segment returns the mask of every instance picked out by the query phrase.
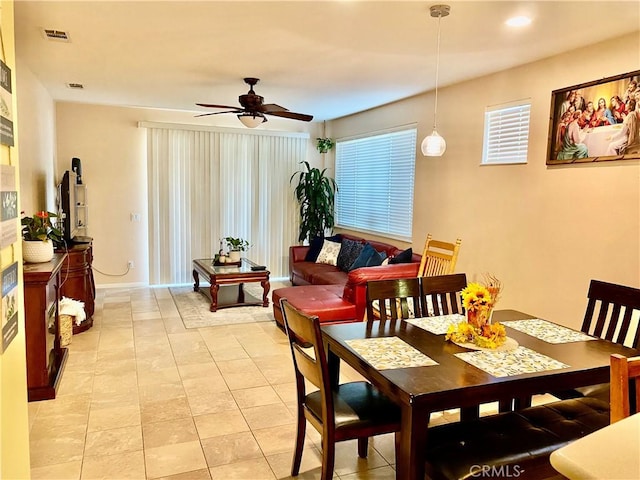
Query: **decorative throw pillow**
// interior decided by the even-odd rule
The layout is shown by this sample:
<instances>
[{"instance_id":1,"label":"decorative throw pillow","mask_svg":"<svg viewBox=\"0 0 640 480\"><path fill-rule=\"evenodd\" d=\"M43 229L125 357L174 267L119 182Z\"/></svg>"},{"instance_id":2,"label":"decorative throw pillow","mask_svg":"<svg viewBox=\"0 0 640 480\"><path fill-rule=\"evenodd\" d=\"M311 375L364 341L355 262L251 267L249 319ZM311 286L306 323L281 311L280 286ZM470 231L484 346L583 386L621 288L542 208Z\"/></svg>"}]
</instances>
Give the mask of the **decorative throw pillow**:
<instances>
[{"instance_id":1,"label":"decorative throw pillow","mask_svg":"<svg viewBox=\"0 0 640 480\"><path fill-rule=\"evenodd\" d=\"M337 265L337 259L340 252L341 247L341 243L335 242L330 241L325 239L321 250L315 263L320 263L327 264L335 266Z\"/></svg>"},{"instance_id":2,"label":"decorative throw pillow","mask_svg":"<svg viewBox=\"0 0 640 480\"><path fill-rule=\"evenodd\" d=\"M349 268L349 271L364 267L381 265L383 260L387 257L385 252L377 252L371 244L367 243L364 246L360 254Z\"/></svg>"},{"instance_id":3,"label":"decorative throw pillow","mask_svg":"<svg viewBox=\"0 0 640 480\"><path fill-rule=\"evenodd\" d=\"M348 239L343 239L342 242L340 252L337 259L337 267L344 272L348 272L350 267L356 259L359 256L365 245L357 241Z\"/></svg>"},{"instance_id":4,"label":"decorative throw pillow","mask_svg":"<svg viewBox=\"0 0 640 480\"><path fill-rule=\"evenodd\" d=\"M410 263L411 263L413 253L411 248L408 249L403 251L398 254L389 260L389 264Z\"/></svg>"},{"instance_id":5,"label":"decorative throw pillow","mask_svg":"<svg viewBox=\"0 0 640 480\"><path fill-rule=\"evenodd\" d=\"M322 248L325 238L321 237L316 237L310 241L310 247L305 256L305 261L316 262L318 256ZM341 242L342 238L342 234L338 234L326 238L327 240L337 242Z\"/></svg>"}]
</instances>

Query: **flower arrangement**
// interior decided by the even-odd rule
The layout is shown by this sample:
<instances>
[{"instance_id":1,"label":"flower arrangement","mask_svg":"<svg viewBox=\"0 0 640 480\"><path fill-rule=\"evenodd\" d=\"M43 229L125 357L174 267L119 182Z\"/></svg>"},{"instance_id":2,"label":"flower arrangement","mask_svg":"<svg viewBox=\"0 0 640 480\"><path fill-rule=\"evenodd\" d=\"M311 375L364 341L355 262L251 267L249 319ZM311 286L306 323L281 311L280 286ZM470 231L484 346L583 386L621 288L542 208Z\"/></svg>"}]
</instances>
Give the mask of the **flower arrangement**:
<instances>
[{"instance_id":1,"label":"flower arrangement","mask_svg":"<svg viewBox=\"0 0 640 480\"><path fill-rule=\"evenodd\" d=\"M21 220L22 230L22 236L25 241L44 241L51 240L55 243L62 243L62 232L54 226L51 221L52 217L57 219L58 215L52 212L42 211L34 213L33 217L24 216Z\"/></svg>"},{"instance_id":2,"label":"flower arrangement","mask_svg":"<svg viewBox=\"0 0 640 480\"><path fill-rule=\"evenodd\" d=\"M461 293L463 306L467 314L467 322L462 322L456 325L450 325L445 338L459 343L472 343L480 347L495 349L506 342L506 331L503 325L498 323L492 324L491 319L493 309L499 298L502 288L501 282L494 276L487 274L484 283L470 283Z\"/></svg>"},{"instance_id":3,"label":"flower arrangement","mask_svg":"<svg viewBox=\"0 0 640 480\"><path fill-rule=\"evenodd\" d=\"M223 239L226 243L229 251L244 251L248 250L250 246L249 242L241 238L237 238L228 236Z\"/></svg>"}]
</instances>

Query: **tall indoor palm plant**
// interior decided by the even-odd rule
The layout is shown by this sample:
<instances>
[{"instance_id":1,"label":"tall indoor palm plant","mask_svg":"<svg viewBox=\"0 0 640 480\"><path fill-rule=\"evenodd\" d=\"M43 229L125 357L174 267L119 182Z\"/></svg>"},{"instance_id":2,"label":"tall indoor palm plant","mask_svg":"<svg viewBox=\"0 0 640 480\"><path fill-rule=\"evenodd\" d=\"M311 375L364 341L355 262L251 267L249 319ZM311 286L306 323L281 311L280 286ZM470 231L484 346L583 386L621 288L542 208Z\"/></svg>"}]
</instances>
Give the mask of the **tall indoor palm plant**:
<instances>
[{"instance_id":1,"label":"tall indoor palm plant","mask_svg":"<svg viewBox=\"0 0 640 480\"><path fill-rule=\"evenodd\" d=\"M334 203L337 187L334 179L326 175L326 169L311 168L308 162L304 160L306 171L295 172L291 177L290 182L298 175L298 182L295 188L295 195L300 207L300 227L298 241L303 242L318 237L324 236L326 230L332 230L334 225Z\"/></svg>"}]
</instances>

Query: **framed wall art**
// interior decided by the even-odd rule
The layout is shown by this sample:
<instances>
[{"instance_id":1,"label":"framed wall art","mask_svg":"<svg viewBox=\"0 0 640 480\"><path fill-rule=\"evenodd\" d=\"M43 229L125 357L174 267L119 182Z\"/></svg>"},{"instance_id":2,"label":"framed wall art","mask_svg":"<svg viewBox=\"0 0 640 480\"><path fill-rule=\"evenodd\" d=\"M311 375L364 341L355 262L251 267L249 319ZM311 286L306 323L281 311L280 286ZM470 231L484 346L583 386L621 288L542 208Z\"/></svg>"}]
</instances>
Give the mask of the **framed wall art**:
<instances>
[{"instance_id":1,"label":"framed wall art","mask_svg":"<svg viewBox=\"0 0 640 480\"><path fill-rule=\"evenodd\" d=\"M552 91L548 145L547 165L619 160L640 159L640 70L624 74Z\"/></svg>"}]
</instances>

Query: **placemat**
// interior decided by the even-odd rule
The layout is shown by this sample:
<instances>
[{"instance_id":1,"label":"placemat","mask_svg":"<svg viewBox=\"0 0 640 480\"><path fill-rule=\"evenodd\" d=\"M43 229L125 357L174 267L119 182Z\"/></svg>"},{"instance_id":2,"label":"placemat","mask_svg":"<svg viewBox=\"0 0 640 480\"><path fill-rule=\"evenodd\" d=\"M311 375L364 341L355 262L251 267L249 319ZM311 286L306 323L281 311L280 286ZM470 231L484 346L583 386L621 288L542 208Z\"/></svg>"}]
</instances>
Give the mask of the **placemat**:
<instances>
[{"instance_id":1,"label":"placemat","mask_svg":"<svg viewBox=\"0 0 640 480\"><path fill-rule=\"evenodd\" d=\"M503 377L566 368L570 366L525 347L519 346L517 349L506 352L494 351L477 351L454 354L455 356L495 377Z\"/></svg>"},{"instance_id":2,"label":"placemat","mask_svg":"<svg viewBox=\"0 0 640 480\"><path fill-rule=\"evenodd\" d=\"M465 316L460 314L449 314L439 316L415 318L416 319L407 319L406 322L416 326L429 332L438 335L446 334L449 326L452 324L457 324L465 320Z\"/></svg>"},{"instance_id":3,"label":"placemat","mask_svg":"<svg viewBox=\"0 0 640 480\"><path fill-rule=\"evenodd\" d=\"M439 365L435 361L399 338L395 337L388 337L346 340L346 343L371 365L378 370Z\"/></svg>"},{"instance_id":4,"label":"placemat","mask_svg":"<svg viewBox=\"0 0 640 480\"><path fill-rule=\"evenodd\" d=\"M575 342L582 341L595 340L595 338L578 331L540 319L524 319L518 320L500 322L504 325L549 343L556 344Z\"/></svg>"}]
</instances>

